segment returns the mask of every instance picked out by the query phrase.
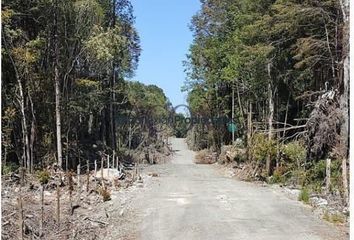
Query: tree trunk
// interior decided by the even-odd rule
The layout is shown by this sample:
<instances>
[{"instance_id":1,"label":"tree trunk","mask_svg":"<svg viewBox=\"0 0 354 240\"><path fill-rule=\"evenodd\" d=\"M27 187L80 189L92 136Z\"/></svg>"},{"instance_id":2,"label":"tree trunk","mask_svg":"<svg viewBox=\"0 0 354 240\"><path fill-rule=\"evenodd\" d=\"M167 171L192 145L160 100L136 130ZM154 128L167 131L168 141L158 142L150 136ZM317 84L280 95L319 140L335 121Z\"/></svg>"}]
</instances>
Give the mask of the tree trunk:
<instances>
[{"instance_id":1,"label":"tree trunk","mask_svg":"<svg viewBox=\"0 0 354 240\"><path fill-rule=\"evenodd\" d=\"M32 99L29 90L28 92L28 96L30 101L31 107L32 116L30 136L30 144L29 148L30 152L30 170L31 174L33 172L34 162L34 145L36 134L36 120L34 111L34 107Z\"/></svg>"},{"instance_id":2,"label":"tree trunk","mask_svg":"<svg viewBox=\"0 0 354 240\"><path fill-rule=\"evenodd\" d=\"M232 123L235 124L234 117L234 100L235 96L234 91L234 83L232 86ZM232 145L234 145L235 137L235 131L232 131ZM233 128L232 130L234 130Z\"/></svg>"},{"instance_id":3,"label":"tree trunk","mask_svg":"<svg viewBox=\"0 0 354 240\"><path fill-rule=\"evenodd\" d=\"M346 204L349 204L349 197L347 165L348 157L348 153L349 145L348 147L349 139L349 124L348 120L349 116L349 84L350 78L349 74L350 69L349 56L349 0L340 0L341 9L342 9L344 25L343 28L343 36L342 43L343 47L342 54L343 69L341 83L343 92L340 98L340 108L342 113L343 121L341 127L341 142L340 142L342 150L342 172L343 194L344 200Z\"/></svg>"},{"instance_id":4,"label":"tree trunk","mask_svg":"<svg viewBox=\"0 0 354 240\"><path fill-rule=\"evenodd\" d=\"M2 38L3 40L4 46L7 51L12 65L14 69L15 75L17 81L19 94L18 99L21 114L22 140L23 138L22 147L22 157L21 166L25 168L27 163L27 168L30 168L30 160L29 143L29 139L27 127L27 121L25 111L25 99L23 87L21 77L14 59L9 48L5 35L4 34Z\"/></svg>"},{"instance_id":5,"label":"tree trunk","mask_svg":"<svg viewBox=\"0 0 354 240\"><path fill-rule=\"evenodd\" d=\"M58 0L55 1L54 22L54 53L55 57L54 64L54 72L55 94L55 104L56 122L57 152L57 156L58 166L61 170L62 166L62 152L61 131L61 123L60 102L60 92L59 71L59 58L58 37Z\"/></svg>"},{"instance_id":6,"label":"tree trunk","mask_svg":"<svg viewBox=\"0 0 354 240\"><path fill-rule=\"evenodd\" d=\"M283 127L284 125L284 130L282 136L284 138L285 138L286 130L287 121L288 117L289 103L290 98L290 94L289 94L287 102L286 109L284 124Z\"/></svg>"},{"instance_id":7,"label":"tree trunk","mask_svg":"<svg viewBox=\"0 0 354 240\"><path fill-rule=\"evenodd\" d=\"M131 122L129 119L129 125L128 140L128 149L130 150L131 149L132 135L132 129Z\"/></svg>"},{"instance_id":8,"label":"tree trunk","mask_svg":"<svg viewBox=\"0 0 354 240\"><path fill-rule=\"evenodd\" d=\"M20 95L19 98L20 109L22 117L21 120L22 129L23 143L23 167L24 167L29 170L30 168L30 154L29 139L27 127L27 120L25 112L25 105L23 89L22 83L20 79L18 77L19 95Z\"/></svg>"},{"instance_id":9,"label":"tree trunk","mask_svg":"<svg viewBox=\"0 0 354 240\"><path fill-rule=\"evenodd\" d=\"M250 152L252 132L252 104L250 100L249 102L249 109L247 117L247 159L251 160L250 157Z\"/></svg>"},{"instance_id":10,"label":"tree trunk","mask_svg":"<svg viewBox=\"0 0 354 240\"><path fill-rule=\"evenodd\" d=\"M268 67L269 80L268 87L268 98L269 108L268 127L268 139L269 141L272 140L273 136L272 131L273 133L273 120L274 110L273 93L271 81L271 77L270 70L271 65L269 62ZM271 167L271 156L269 152L266 161L266 172L268 176L270 175Z\"/></svg>"},{"instance_id":11,"label":"tree trunk","mask_svg":"<svg viewBox=\"0 0 354 240\"><path fill-rule=\"evenodd\" d=\"M65 162L65 168L67 173L68 169L68 164L69 166L68 161L69 157L70 145L69 137L70 129L70 122L69 120L69 124L66 134L66 147Z\"/></svg>"},{"instance_id":12,"label":"tree trunk","mask_svg":"<svg viewBox=\"0 0 354 240\"><path fill-rule=\"evenodd\" d=\"M112 76L110 85L111 95L111 99L109 107L110 121L110 129L111 147L112 149L116 149L116 136L115 117L115 108L114 104L116 100L115 92L116 76L115 70L116 66L114 58L112 61ZM112 0L112 22L111 27L114 28L116 24L116 0Z\"/></svg>"}]
</instances>

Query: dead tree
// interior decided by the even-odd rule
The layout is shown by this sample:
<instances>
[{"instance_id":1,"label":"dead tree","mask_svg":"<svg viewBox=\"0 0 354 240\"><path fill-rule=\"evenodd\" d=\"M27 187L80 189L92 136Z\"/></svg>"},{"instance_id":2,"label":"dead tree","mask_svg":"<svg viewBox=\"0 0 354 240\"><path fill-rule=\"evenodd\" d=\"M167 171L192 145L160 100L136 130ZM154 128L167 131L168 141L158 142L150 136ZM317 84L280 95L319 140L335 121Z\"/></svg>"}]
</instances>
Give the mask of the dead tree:
<instances>
[{"instance_id":1,"label":"dead tree","mask_svg":"<svg viewBox=\"0 0 354 240\"><path fill-rule=\"evenodd\" d=\"M339 136L339 132L341 115L339 109L338 100L336 91L330 90L321 96L317 101L313 110L310 115L305 128L306 132L307 158L316 160L325 157L333 148L337 144Z\"/></svg>"}]
</instances>

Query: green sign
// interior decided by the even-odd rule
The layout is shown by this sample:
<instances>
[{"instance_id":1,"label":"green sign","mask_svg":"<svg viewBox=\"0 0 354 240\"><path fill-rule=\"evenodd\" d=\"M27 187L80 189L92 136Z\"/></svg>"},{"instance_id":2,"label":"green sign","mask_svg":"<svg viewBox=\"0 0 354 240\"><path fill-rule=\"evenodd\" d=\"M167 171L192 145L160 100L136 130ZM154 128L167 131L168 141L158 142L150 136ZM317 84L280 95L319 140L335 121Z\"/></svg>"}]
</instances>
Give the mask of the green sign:
<instances>
[{"instance_id":1,"label":"green sign","mask_svg":"<svg viewBox=\"0 0 354 240\"><path fill-rule=\"evenodd\" d=\"M237 127L235 123L231 122L232 123L228 123L227 127L229 132L232 132L230 133L235 132L237 131Z\"/></svg>"}]
</instances>

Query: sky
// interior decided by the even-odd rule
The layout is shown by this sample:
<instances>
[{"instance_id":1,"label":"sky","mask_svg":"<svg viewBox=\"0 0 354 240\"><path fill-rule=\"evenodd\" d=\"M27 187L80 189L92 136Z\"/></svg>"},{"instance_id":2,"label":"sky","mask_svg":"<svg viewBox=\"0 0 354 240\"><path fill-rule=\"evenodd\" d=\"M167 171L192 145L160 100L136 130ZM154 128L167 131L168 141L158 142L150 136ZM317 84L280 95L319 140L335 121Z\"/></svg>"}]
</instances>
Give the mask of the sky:
<instances>
[{"instance_id":1,"label":"sky","mask_svg":"<svg viewBox=\"0 0 354 240\"><path fill-rule=\"evenodd\" d=\"M140 36L142 51L139 62L139 66L133 79L141 82L145 84L155 84L164 90L165 94L170 100L173 106L186 103L186 92L180 92L186 77L182 62L186 57L189 47L193 40L192 33L189 28L192 16L199 10L200 6L199 0L132 0L136 21L135 25Z\"/></svg>"}]
</instances>

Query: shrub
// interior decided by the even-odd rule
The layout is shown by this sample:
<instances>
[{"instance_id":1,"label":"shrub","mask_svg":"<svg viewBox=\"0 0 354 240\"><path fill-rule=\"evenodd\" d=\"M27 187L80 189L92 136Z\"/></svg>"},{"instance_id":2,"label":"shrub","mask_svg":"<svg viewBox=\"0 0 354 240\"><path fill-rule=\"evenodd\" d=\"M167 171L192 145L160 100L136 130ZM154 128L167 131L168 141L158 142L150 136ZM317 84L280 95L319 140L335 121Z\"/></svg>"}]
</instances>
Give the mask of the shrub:
<instances>
[{"instance_id":1,"label":"shrub","mask_svg":"<svg viewBox=\"0 0 354 240\"><path fill-rule=\"evenodd\" d=\"M276 141L274 140L269 140L268 137L263 134L256 134L252 137L251 141L250 152L252 159L258 162L266 163L265 162L269 154L273 159L276 155L277 150L276 147Z\"/></svg>"},{"instance_id":2,"label":"shrub","mask_svg":"<svg viewBox=\"0 0 354 240\"><path fill-rule=\"evenodd\" d=\"M296 164L296 167L299 168L305 162L306 156L306 149L301 141L294 141L282 146L282 152L287 160L289 160L291 165Z\"/></svg>"},{"instance_id":3,"label":"shrub","mask_svg":"<svg viewBox=\"0 0 354 240\"><path fill-rule=\"evenodd\" d=\"M3 165L2 166L2 174L5 175L9 174L16 171L19 167L16 163L10 162L7 163Z\"/></svg>"},{"instance_id":4,"label":"shrub","mask_svg":"<svg viewBox=\"0 0 354 240\"><path fill-rule=\"evenodd\" d=\"M326 160L319 160L318 162L312 163L312 164L306 172L306 180L304 184L310 185L313 190L313 191L318 192L320 193L324 184L324 181L326 177ZM341 190L342 184L341 166L341 162L336 160L332 160L331 163L331 191L335 190L336 189Z\"/></svg>"},{"instance_id":5,"label":"shrub","mask_svg":"<svg viewBox=\"0 0 354 240\"><path fill-rule=\"evenodd\" d=\"M37 174L38 179L41 184L47 184L49 181L50 177L50 173L46 170L41 170L43 171L39 171Z\"/></svg>"},{"instance_id":6,"label":"shrub","mask_svg":"<svg viewBox=\"0 0 354 240\"><path fill-rule=\"evenodd\" d=\"M304 189L303 187L299 195L298 200L303 202L305 203L309 203L310 195L310 194L307 188L304 187Z\"/></svg>"},{"instance_id":7,"label":"shrub","mask_svg":"<svg viewBox=\"0 0 354 240\"><path fill-rule=\"evenodd\" d=\"M286 179L286 178L283 173L282 168L280 168L276 169L273 173L273 174L269 179L269 183L271 184L280 183L284 183Z\"/></svg>"},{"instance_id":8,"label":"shrub","mask_svg":"<svg viewBox=\"0 0 354 240\"><path fill-rule=\"evenodd\" d=\"M312 181L321 180L325 179L326 175L326 161L324 160L320 160L319 162L315 163L313 167L308 171L309 180Z\"/></svg>"},{"instance_id":9,"label":"shrub","mask_svg":"<svg viewBox=\"0 0 354 240\"><path fill-rule=\"evenodd\" d=\"M104 198L103 199L104 202L107 201L111 200L111 194L109 190L108 191L107 187L101 187L99 190L100 195Z\"/></svg>"},{"instance_id":10,"label":"shrub","mask_svg":"<svg viewBox=\"0 0 354 240\"><path fill-rule=\"evenodd\" d=\"M342 179L342 170L341 161L336 160L335 162L334 159L331 163L331 191L333 191L335 189L343 190L342 189L343 184Z\"/></svg>"},{"instance_id":11,"label":"shrub","mask_svg":"<svg viewBox=\"0 0 354 240\"><path fill-rule=\"evenodd\" d=\"M197 164L210 164L215 163L215 160L217 160L213 158L212 153L211 151L207 149L204 149L196 153L196 155L194 161Z\"/></svg>"}]
</instances>

